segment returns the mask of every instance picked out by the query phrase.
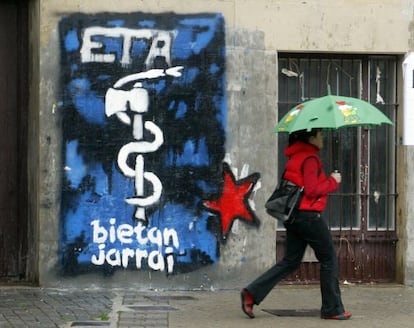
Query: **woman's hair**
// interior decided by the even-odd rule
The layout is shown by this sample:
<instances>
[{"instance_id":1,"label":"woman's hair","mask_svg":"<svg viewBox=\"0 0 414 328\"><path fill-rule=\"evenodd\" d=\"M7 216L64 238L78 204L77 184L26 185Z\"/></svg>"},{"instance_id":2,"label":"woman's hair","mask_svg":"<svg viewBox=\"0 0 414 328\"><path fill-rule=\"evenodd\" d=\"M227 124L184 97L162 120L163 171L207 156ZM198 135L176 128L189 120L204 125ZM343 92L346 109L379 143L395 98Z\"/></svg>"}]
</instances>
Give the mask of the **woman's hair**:
<instances>
[{"instance_id":1,"label":"woman's hair","mask_svg":"<svg viewBox=\"0 0 414 328\"><path fill-rule=\"evenodd\" d=\"M313 136L314 137L316 136L318 132L322 130L321 128L313 128L311 131L303 130L296 131L289 134L289 142L288 140L289 145L293 144L294 142L299 141L306 143L310 142L309 141L309 138Z\"/></svg>"}]
</instances>

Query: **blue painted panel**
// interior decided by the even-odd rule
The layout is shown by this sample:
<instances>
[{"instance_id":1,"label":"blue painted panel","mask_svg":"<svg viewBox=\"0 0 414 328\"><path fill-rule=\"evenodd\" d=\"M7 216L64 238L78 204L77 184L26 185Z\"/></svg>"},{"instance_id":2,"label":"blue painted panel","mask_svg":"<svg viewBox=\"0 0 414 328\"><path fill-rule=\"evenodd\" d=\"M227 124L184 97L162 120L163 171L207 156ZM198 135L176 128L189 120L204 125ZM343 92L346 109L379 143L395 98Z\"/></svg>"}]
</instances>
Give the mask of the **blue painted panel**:
<instances>
[{"instance_id":1,"label":"blue painted panel","mask_svg":"<svg viewBox=\"0 0 414 328\"><path fill-rule=\"evenodd\" d=\"M64 151L60 248L63 274L76 274L89 271L102 271L109 273L119 268L138 270L158 270L170 273L188 272L217 261L219 256L217 229L208 212L199 205L204 196L217 191L222 182L221 165L224 155L226 117L224 20L221 14L178 15L174 14L105 14L92 15L76 14L62 18L59 27L61 42L61 78Z\"/></svg>"}]
</instances>

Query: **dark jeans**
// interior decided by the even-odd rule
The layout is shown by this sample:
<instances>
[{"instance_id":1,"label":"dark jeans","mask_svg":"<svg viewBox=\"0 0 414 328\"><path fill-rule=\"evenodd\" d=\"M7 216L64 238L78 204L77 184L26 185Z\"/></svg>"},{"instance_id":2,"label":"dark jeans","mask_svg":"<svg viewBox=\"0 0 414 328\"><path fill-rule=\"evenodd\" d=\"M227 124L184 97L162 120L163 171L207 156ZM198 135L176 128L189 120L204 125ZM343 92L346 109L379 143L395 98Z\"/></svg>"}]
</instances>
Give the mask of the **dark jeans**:
<instances>
[{"instance_id":1,"label":"dark jeans","mask_svg":"<svg viewBox=\"0 0 414 328\"><path fill-rule=\"evenodd\" d=\"M256 304L260 304L273 287L285 277L299 267L307 245L311 246L320 264L320 285L322 300L321 314L325 316L331 316L340 314L344 312L338 278L338 262L331 235L327 225L319 213L315 212L297 211L294 215L293 222L284 224L287 230L286 248L284 258L271 268L260 276L245 288L250 292L254 299Z\"/></svg>"}]
</instances>

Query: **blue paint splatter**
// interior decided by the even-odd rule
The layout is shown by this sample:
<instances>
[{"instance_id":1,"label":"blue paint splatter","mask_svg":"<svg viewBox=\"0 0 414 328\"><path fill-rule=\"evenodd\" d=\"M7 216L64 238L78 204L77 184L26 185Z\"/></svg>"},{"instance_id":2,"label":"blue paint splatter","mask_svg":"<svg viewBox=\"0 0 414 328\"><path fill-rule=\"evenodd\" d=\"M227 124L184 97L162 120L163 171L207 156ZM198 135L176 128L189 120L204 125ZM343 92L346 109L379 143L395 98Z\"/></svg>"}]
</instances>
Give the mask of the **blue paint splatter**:
<instances>
[{"instance_id":1,"label":"blue paint splatter","mask_svg":"<svg viewBox=\"0 0 414 328\"><path fill-rule=\"evenodd\" d=\"M96 92L90 89L91 85L89 79L76 79L71 81L69 85L69 93L71 94L73 102L79 112L88 122L96 124L103 124L106 118L105 115L105 108L103 98L97 96Z\"/></svg>"},{"instance_id":2,"label":"blue paint splatter","mask_svg":"<svg viewBox=\"0 0 414 328\"><path fill-rule=\"evenodd\" d=\"M187 104L185 102L181 101L180 101L178 105L178 108L175 116L177 119L181 119L184 118L185 114L187 111Z\"/></svg>"},{"instance_id":3,"label":"blue paint splatter","mask_svg":"<svg viewBox=\"0 0 414 328\"><path fill-rule=\"evenodd\" d=\"M141 27L152 28L156 25L155 21L149 20L142 20L144 21L140 21L138 25L139 26Z\"/></svg>"},{"instance_id":4,"label":"blue paint splatter","mask_svg":"<svg viewBox=\"0 0 414 328\"><path fill-rule=\"evenodd\" d=\"M197 148L193 140L189 140L185 143L184 147L184 151L182 155L177 156L176 163L178 165L182 165L205 166L209 166L209 159L208 152L205 141L205 137L197 141Z\"/></svg>"},{"instance_id":5,"label":"blue paint splatter","mask_svg":"<svg viewBox=\"0 0 414 328\"><path fill-rule=\"evenodd\" d=\"M124 24L125 23L124 20L111 20L113 21L108 21L108 24L109 26L122 27Z\"/></svg>"},{"instance_id":6,"label":"blue paint splatter","mask_svg":"<svg viewBox=\"0 0 414 328\"><path fill-rule=\"evenodd\" d=\"M199 54L208 44L212 39L215 33L216 21L211 19L186 18L188 19L183 19L180 23L185 26L191 26L192 28L197 27L198 29L195 35L195 39L191 42L192 47L191 47L194 54Z\"/></svg>"},{"instance_id":7,"label":"blue paint splatter","mask_svg":"<svg viewBox=\"0 0 414 328\"><path fill-rule=\"evenodd\" d=\"M77 188L86 174L87 170L84 162L82 158L77 151L79 144L77 140L66 143L66 157L65 159L66 165L65 169L67 177L70 182L70 186L75 189Z\"/></svg>"},{"instance_id":8,"label":"blue paint splatter","mask_svg":"<svg viewBox=\"0 0 414 328\"><path fill-rule=\"evenodd\" d=\"M79 49L80 43L78 39L77 33L76 30L72 30L68 32L65 39L65 50L71 52L71 51L75 51Z\"/></svg>"}]
</instances>

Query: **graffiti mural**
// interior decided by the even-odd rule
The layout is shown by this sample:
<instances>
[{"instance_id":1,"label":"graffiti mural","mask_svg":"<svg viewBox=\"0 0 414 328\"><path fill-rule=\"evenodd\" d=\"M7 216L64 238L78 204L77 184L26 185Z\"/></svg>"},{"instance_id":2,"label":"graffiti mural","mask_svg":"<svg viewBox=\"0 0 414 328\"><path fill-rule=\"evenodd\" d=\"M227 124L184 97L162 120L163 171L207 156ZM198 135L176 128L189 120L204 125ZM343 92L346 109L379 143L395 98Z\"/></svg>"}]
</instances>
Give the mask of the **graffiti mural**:
<instances>
[{"instance_id":1,"label":"graffiti mural","mask_svg":"<svg viewBox=\"0 0 414 328\"><path fill-rule=\"evenodd\" d=\"M225 43L224 20L221 14L178 15L174 14L104 14L91 15L76 14L62 18L59 28L61 43L61 69L63 132L63 174L60 252L63 273L70 274L101 270L109 274L116 269L128 269L164 271L168 274L191 271L218 261L220 241L226 239L233 221L238 218L250 223L258 222L246 200L258 179L256 174L238 183L223 161L225 154L226 101L225 94ZM227 203L231 195L242 195L235 208Z\"/></svg>"}]
</instances>

